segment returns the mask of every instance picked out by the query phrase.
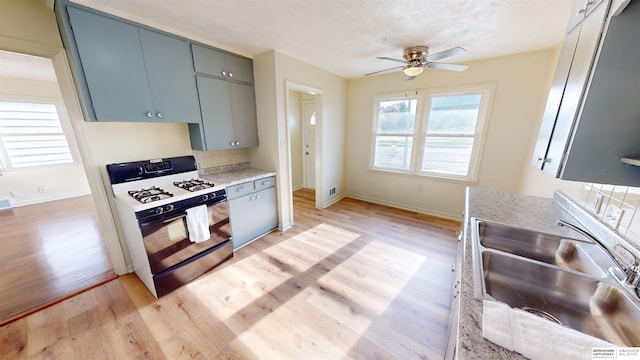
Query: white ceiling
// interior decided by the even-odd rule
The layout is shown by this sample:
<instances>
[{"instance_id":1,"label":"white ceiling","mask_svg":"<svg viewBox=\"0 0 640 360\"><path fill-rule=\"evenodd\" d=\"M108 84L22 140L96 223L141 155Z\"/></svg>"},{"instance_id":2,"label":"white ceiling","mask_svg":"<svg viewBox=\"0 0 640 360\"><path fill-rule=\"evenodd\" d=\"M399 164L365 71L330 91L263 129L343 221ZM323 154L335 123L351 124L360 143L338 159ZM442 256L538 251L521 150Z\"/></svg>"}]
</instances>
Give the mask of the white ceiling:
<instances>
[{"instance_id":1,"label":"white ceiling","mask_svg":"<svg viewBox=\"0 0 640 360\"><path fill-rule=\"evenodd\" d=\"M367 73L392 67L399 64L374 58L378 56L401 58L403 49L410 46L428 45L432 54L456 46L466 48L468 53L439 61L461 63L477 60L538 50L557 46L563 39L573 0L188 0L72 0L78 3L214 45L250 57L273 49L310 64L347 78L360 77ZM31 57L16 57L0 52L0 75L55 80L50 61Z\"/></svg>"},{"instance_id":2,"label":"white ceiling","mask_svg":"<svg viewBox=\"0 0 640 360\"><path fill-rule=\"evenodd\" d=\"M189 0L72 0L76 2L150 25L161 25L163 29L186 35L250 57L274 49L310 64L347 78L360 77L367 73L391 67L398 64L389 61L374 59L378 56L401 58L403 49L410 46L428 45L432 54L458 45L468 50L467 54L448 58L445 62L463 63L469 61L551 48L562 42L573 0Z\"/></svg>"}]
</instances>

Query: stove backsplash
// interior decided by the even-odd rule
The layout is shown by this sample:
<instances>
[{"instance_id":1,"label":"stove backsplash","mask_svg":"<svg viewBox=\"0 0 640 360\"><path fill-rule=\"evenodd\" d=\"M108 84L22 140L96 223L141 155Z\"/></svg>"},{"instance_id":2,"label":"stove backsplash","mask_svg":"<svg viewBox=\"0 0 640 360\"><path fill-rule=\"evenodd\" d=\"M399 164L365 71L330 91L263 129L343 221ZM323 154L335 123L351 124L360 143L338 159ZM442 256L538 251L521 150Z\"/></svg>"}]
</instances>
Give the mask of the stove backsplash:
<instances>
[{"instance_id":1,"label":"stove backsplash","mask_svg":"<svg viewBox=\"0 0 640 360\"><path fill-rule=\"evenodd\" d=\"M198 169L212 168L221 166L238 164L248 162L250 161L248 149L244 148L245 149L234 149L211 151L198 151L194 150L193 154L196 159L198 165Z\"/></svg>"}]
</instances>

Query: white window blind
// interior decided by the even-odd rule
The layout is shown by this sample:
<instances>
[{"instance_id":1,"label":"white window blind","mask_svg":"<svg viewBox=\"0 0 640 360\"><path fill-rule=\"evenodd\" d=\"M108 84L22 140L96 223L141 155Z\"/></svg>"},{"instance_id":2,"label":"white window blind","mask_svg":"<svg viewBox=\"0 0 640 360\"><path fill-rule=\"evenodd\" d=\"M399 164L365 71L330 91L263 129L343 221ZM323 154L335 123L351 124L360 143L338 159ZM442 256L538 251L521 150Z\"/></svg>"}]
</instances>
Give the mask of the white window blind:
<instances>
[{"instance_id":1,"label":"white window blind","mask_svg":"<svg viewBox=\"0 0 640 360\"><path fill-rule=\"evenodd\" d=\"M60 121L56 105L51 103L4 102L0 102L0 141L5 168L10 169L24 168L59 164L72 163L73 159L69 146Z\"/></svg>"}]
</instances>

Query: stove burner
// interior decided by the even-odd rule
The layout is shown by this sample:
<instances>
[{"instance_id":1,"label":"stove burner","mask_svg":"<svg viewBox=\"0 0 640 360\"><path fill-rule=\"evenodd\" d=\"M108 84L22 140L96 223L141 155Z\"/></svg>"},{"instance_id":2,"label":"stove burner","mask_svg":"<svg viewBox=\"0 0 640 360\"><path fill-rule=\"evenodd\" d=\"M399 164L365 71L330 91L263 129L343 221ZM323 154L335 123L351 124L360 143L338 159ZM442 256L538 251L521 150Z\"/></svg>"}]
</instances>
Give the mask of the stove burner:
<instances>
[{"instance_id":1,"label":"stove burner","mask_svg":"<svg viewBox=\"0 0 640 360\"><path fill-rule=\"evenodd\" d=\"M167 192L162 189L155 186L146 189L132 190L128 191L128 194L138 201L142 203L147 203L164 199L168 198L174 195L168 192Z\"/></svg>"},{"instance_id":2,"label":"stove burner","mask_svg":"<svg viewBox=\"0 0 640 360\"><path fill-rule=\"evenodd\" d=\"M213 183L199 179L192 179L188 180L185 180L172 183L176 186L189 191L192 192L209 188L213 187L214 185Z\"/></svg>"}]
</instances>

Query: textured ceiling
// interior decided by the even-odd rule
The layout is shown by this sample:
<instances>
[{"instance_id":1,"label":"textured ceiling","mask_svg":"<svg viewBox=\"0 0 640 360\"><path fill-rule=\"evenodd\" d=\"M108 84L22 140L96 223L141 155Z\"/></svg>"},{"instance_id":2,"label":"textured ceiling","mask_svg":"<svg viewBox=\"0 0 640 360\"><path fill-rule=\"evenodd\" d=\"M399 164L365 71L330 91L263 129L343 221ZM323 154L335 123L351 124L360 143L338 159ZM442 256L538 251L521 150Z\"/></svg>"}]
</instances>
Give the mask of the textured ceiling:
<instances>
[{"instance_id":1,"label":"textured ceiling","mask_svg":"<svg viewBox=\"0 0 640 360\"><path fill-rule=\"evenodd\" d=\"M401 58L403 49L410 46L428 45L433 53L456 46L467 48L467 54L450 58L445 61L458 63L543 49L557 46L563 39L573 0L188 0L72 0L79 3L166 30L191 37L250 57L272 49L347 78L361 77L366 73L395 66L393 62L374 59L378 56Z\"/></svg>"},{"instance_id":2,"label":"textured ceiling","mask_svg":"<svg viewBox=\"0 0 640 360\"><path fill-rule=\"evenodd\" d=\"M410 46L428 45L432 54L458 45L467 49L468 53L439 61L458 63L538 50L557 46L563 39L573 0L187 0L72 0L78 3L203 42L250 57L273 49L310 64L347 78L360 77L367 73L392 67L397 63L374 59L378 56L401 58L403 49ZM0 74L50 80L53 75L50 62L29 58L10 57L6 54L0 54ZM53 0L42 0L49 3Z\"/></svg>"}]
</instances>

